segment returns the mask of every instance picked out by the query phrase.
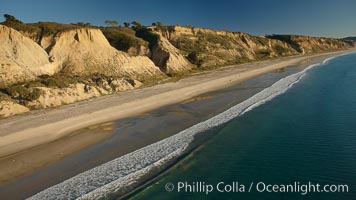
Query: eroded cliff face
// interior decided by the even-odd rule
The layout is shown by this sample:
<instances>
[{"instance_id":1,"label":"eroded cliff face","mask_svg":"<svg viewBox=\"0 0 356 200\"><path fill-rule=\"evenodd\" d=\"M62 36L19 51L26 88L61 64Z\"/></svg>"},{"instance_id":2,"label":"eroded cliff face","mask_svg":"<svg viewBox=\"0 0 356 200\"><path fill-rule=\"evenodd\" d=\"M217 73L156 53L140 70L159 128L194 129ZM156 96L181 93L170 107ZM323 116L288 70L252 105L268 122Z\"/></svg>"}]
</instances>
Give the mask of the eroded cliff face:
<instances>
[{"instance_id":1,"label":"eroded cliff face","mask_svg":"<svg viewBox=\"0 0 356 200\"><path fill-rule=\"evenodd\" d=\"M43 35L42 32L20 32L0 24L0 82L1 94L6 96L5 100L0 98L0 115L7 116L35 109L57 106L112 93L133 89L142 85L141 81L154 79L189 71L196 67L203 68L215 67L284 56L339 50L350 48L352 44L335 39L304 36L271 36L263 37L253 36L245 33L176 26L167 27L158 31L154 26L150 28L155 40L136 37L134 30L117 30L120 37L113 35L117 32L109 33L114 42L118 42L122 36L129 38L135 45L128 46L125 53L117 49L132 43L118 44L116 48L112 47L100 29L71 27L65 30ZM16 87L10 89L14 83ZM130 33L125 35L123 31Z\"/></svg>"},{"instance_id":2,"label":"eroded cliff face","mask_svg":"<svg viewBox=\"0 0 356 200\"><path fill-rule=\"evenodd\" d=\"M21 33L11 28L0 25L0 88L11 97L13 101L2 101L1 106L1 116L7 116L23 112L29 108L34 109L51 107L71 103L90 98L136 88L142 85L141 81L164 76L160 69L146 56L130 56L128 53L120 51L112 47L99 29L87 28L75 29L44 36L35 35L30 33ZM63 81L60 77L72 77L76 83L60 85ZM51 75L61 73L49 82L43 81L43 75ZM86 84L87 80L92 81L96 75L100 75L101 79L94 83ZM145 49L140 49L136 51L145 51ZM31 38L24 36L29 35ZM9 93L16 94L13 96ZM36 91L36 94L31 91Z\"/></svg>"},{"instance_id":3,"label":"eroded cliff face","mask_svg":"<svg viewBox=\"0 0 356 200\"><path fill-rule=\"evenodd\" d=\"M150 57L154 63L162 69L165 73L170 74L175 74L191 70L193 66L179 51L176 47L175 47L164 37L159 33L157 32L155 33L159 35L159 38L157 42L152 48Z\"/></svg>"},{"instance_id":4,"label":"eroded cliff face","mask_svg":"<svg viewBox=\"0 0 356 200\"><path fill-rule=\"evenodd\" d=\"M331 38L314 37L306 36L291 36L291 41L297 44L299 49L300 49L302 54L314 53L339 50L350 48L351 46L347 43L337 39Z\"/></svg>"},{"instance_id":5,"label":"eroded cliff face","mask_svg":"<svg viewBox=\"0 0 356 200\"><path fill-rule=\"evenodd\" d=\"M56 67L49 62L47 53L36 43L15 30L2 25L0 25L0 86L3 87L19 82L22 82L32 80L41 75L46 74L53 75L56 71Z\"/></svg>"},{"instance_id":6,"label":"eroded cliff face","mask_svg":"<svg viewBox=\"0 0 356 200\"><path fill-rule=\"evenodd\" d=\"M270 39L263 37L252 36L246 33L236 32L222 31L199 28L192 28L188 27L174 26L162 31L161 34L166 38L176 47L181 50L182 54L189 58L190 61L202 67L212 67L230 64L242 63L253 60L264 59L283 56L294 55L298 53L288 44L277 40Z\"/></svg>"},{"instance_id":7,"label":"eroded cliff face","mask_svg":"<svg viewBox=\"0 0 356 200\"><path fill-rule=\"evenodd\" d=\"M326 52L330 51L341 50L353 47L354 46L352 43L348 43L340 39L329 38L317 37L304 36L290 35L271 35L266 37L268 37L268 38L280 40L280 41L291 44L291 45L297 52L302 54L315 53Z\"/></svg>"},{"instance_id":8,"label":"eroded cliff face","mask_svg":"<svg viewBox=\"0 0 356 200\"><path fill-rule=\"evenodd\" d=\"M223 65L241 63L250 61L267 59L272 58L299 54L312 53L347 49L351 47L350 45L340 40L329 38L320 38L304 36L292 36L288 39L282 39L278 37L270 37L254 36L240 32L233 32L190 27L172 26L160 31L160 33L172 43L185 56L192 62L201 67L214 67Z\"/></svg>"},{"instance_id":9,"label":"eroded cliff face","mask_svg":"<svg viewBox=\"0 0 356 200\"><path fill-rule=\"evenodd\" d=\"M138 78L142 76L154 76L161 75L160 71L148 57L142 56L129 56L127 53L119 51L112 47L99 29L92 29L84 28L64 32L56 35L47 49L51 61L59 63L62 72L78 75L102 74L112 76Z\"/></svg>"},{"instance_id":10,"label":"eroded cliff face","mask_svg":"<svg viewBox=\"0 0 356 200\"><path fill-rule=\"evenodd\" d=\"M2 25L0 25L0 43L2 48L0 50L0 85L10 85L19 82L23 82L32 80L41 75L52 75L57 72L63 72L72 75L85 75L100 74L117 77L127 77L135 79L143 79L155 76L164 76L159 68L146 56L129 56L126 52L119 51L112 47L99 29L92 29L86 28L67 31L41 37L33 36L34 41L15 30Z\"/></svg>"}]
</instances>

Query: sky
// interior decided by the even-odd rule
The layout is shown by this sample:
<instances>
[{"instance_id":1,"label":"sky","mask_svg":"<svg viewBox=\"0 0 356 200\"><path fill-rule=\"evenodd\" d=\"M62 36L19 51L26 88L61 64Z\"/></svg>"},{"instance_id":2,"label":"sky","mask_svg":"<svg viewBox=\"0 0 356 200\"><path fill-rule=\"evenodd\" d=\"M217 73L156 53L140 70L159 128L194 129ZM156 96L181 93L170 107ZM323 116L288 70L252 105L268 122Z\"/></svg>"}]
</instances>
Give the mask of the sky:
<instances>
[{"instance_id":1,"label":"sky","mask_svg":"<svg viewBox=\"0 0 356 200\"><path fill-rule=\"evenodd\" d=\"M64 23L89 22L95 25L105 25L104 20L115 20L121 23L126 22L138 21L145 25L150 25L154 22L160 21L165 25L174 25L178 24L183 25L190 24L194 26L200 27L244 32L255 35L276 34L293 34L332 37L337 37L356 36L356 0L247 0L243 1L239 0L176 0L174 1L164 0L56 0L0 0L0 15L9 14L13 15L20 20L27 23L42 21L52 21Z\"/></svg>"}]
</instances>

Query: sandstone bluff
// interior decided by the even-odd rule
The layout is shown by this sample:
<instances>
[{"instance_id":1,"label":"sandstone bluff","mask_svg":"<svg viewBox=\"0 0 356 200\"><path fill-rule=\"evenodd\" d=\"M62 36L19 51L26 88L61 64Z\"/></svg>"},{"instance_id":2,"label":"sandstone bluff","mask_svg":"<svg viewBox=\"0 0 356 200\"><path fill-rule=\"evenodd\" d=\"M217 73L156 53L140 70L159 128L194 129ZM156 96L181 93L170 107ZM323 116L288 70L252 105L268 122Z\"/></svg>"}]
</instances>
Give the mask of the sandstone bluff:
<instances>
[{"instance_id":1,"label":"sandstone bluff","mask_svg":"<svg viewBox=\"0 0 356 200\"><path fill-rule=\"evenodd\" d=\"M35 26L24 24L20 26L3 23L0 28L0 118L36 109L52 107L100 96L136 88L146 84L155 83L170 76L178 76L192 72L210 69L228 65L288 56L340 50L352 48L353 44L338 39L303 36L278 35L264 36L254 36L240 32L233 32L181 26L151 27L144 27L134 30L129 28L119 27L109 29L101 27L82 27L74 26L49 32L44 32L48 25L39 23L42 29L26 29L22 27Z\"/></svg>"}]
</instances>

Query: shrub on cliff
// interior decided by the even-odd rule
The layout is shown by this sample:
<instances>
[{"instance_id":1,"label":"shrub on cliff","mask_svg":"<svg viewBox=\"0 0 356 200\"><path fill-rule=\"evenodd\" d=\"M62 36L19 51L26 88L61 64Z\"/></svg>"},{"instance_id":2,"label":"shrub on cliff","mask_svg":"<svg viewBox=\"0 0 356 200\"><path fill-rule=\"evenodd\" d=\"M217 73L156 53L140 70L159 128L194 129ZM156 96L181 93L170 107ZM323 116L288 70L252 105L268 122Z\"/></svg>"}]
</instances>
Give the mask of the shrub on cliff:
<instances>
[{"instance_id":1,"label":"shrub on cliff","mask_svg":"<svg viewBox=\"0 0 356 200\"><path fill-rule=\"evenodd\" d=\"M10 86L10 87L6 89L6 93L13 98L23 98L27 96L28 96L29 92L27 88L21 85L13 85L15 86Z\"/></svg>"},{"instance_id":2,"label":"shrub on cliff","mask_svg":"<svg viewBox=\"0 0 356 200\"><path fill-rule=\"evenodd\" d=\"M40 90L37 88L27 88L22 85L15 85L6 89L6 93L14 99L30 101L35 100L39 98L41 94L41 90Z\"/></svg>"},{"instance_id":3,"label":"shrub on cliff","mask_svg":"<svg viewBox=\"0 0 356 200\"><path fill-rule=\"evenodd\" d=\"M115 20L107 20L106 19L105 24L112 27L117 27L119 24L119 22Z\"/></svg>"},{"instance_id":4,"label":"shrub on cliff","mask_svg":"<svg viewBox=\"0 0 356 200\"><path fill-rule=\"evenodd\" d=\"M13 16L8 14L4 14L5 22L12 22L19 23L23 23L23 22L17 19Z\"/></svg>"},{"instance_id":5,"label":"shrub on cliff","mask_svg":"<svg viewBox=\"0 0 356 200\"><path fill-rule=\"evenodd\" d=\"M135 32L131 29L124 27L106 27L101 29L104 35L108 40L111 45L117 49L122 51L126 51L131 47L136 47L141 45L148 46L147 42L142 39L135 36Z\"/></svg>"},{"instance_id":6,"label":"shrub on cliff","mask_svg":"<svg viewBox=\"0 0 356 200\"><path fill-rule=\"evenodd\" d=\"M45 87L45 85L38 81L33 81L26 84L27 89L28 88L35 87Z\"/></svg>"},{"instance_id":7,"label":"shrub on cliff","mask_svg":"<svg viewBox=\"0 0 356 200\"><path fill-rule=\"evenodd\" d=\"M291 35L267 35L266 37L270 39L274 39L279 40L283 42L285 42L291 45L296 51L301 53L302 51L301 47L300 46L297 42L293 40Z\"/></svg>"},{"instance_id":8,"label":"shrub on cliff","mask_svg":"<svg viewBox=\"0 0 356 200\"><path fill-rule=\"evenodd\" d=\"M46 22L30 23L26 24L12 16L12 15L4 14L5 21L0 24L4 25L12 28L19 31L33 33L39 36L44 36L54 34L60 32L66 31L79 28L82 28L82 26L75 24L64 24L52 22Z\"/></svg>"},{"instance_id":9,"label":"shrub on cliff","mask_svg":"<svg viewBox=\"0 0 356 200\"><path fill-rule=\"evenodd\" d=\"M37 22L39 23L29 24L30 25L36 26L38 27L42 30L42 34L43 36L47 35L51 35L56 33L61 32L67 31L79 28L83 28L81 26L72 24L64 24L53 22Z\"/></svg>"},{"instance_id":10,"label":"shrub on cliff","mask_svg":"<svg viewBox=\"0 0 356 200\"><path fill-rule=\"evenodd\" d=\"M33 25L25 24L11 15L6 14L4 15L5 21L0 24L2 24L6 26L10 27L16 30L21 31L34 33L38 33L42 30L38 27Z\"/></svg>"},{"instance_id":11,"label":"shrub on cliff","mask_svg":"<svg viewBox=\"0 0 356 200\"><path fill-rule=\"evenodd\" d=\"M43 84L48 87L53 88L64 88L68 87L72 84L74 84L80 82L79 78L67 76L59 74L58 75L50 76L52 77L46 76L41 76L40 79L40 83Z\"/></svg>"},{"instance_id":12,"label":"shrub on cliff","mask_svg":"<svg viewBox=\"0 0 356 200\"><path fill-rule=\"evenodd\" d=\"M33 100L37 100L41 95L41 90L37 88L32 88L30 91L29 96L28 94L27 100L31 101Z\"/></svg>"},{"instance_id":13,"label":"shrub on cliff","mask_svg":"<svg viewBox=\"0 0 356 200\"><path fill-rule=\"evenodd\" d=\"M187 58L191 63L199 66L201 63L201 61L198 56L198 53L194 51L194 52L189 53L187 56Z\"/></svg>"},{"instance_id":14,"label":"shrub on cliff","mask_svg":"<svg viewBox=\"0 0 356 200\"><path fill-rule=\"evenodd\" d=\"M288 49L280 45L276 45L274 48L277 54L279 55L283 55L288 52Z\"/></svg>"},{"instance_id":15,"label":"shrub on cliff","mask_svg":"<svg viewBox=\"0 0 356 200\"><path fill-rule=\"evenodd\" d=\"M160 38L160 36L159 35L154 33L149 29L145 27L143 27L136 30L136 36L143 39L144 40L148 42L149 42L149 48L151 49L156 45L157 45Z\"/></svg>"}]
</instances>

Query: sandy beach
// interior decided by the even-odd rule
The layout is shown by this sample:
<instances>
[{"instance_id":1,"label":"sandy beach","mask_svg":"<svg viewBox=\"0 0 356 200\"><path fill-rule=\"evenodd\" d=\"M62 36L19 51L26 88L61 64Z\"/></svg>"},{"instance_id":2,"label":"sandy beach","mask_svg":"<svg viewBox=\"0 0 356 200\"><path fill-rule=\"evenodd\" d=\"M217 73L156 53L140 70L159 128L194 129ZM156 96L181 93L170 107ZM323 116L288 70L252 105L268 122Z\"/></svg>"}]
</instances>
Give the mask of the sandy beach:
<instances>
[{"instance_id":1,"label":"sandy beach","mask_svg":"<svg viewBox=\"0 0 356 200\"><path fill-rule=\"evenodd\" d=\"M311 61L340 53L341 52L282 58L277 60L252 63L236 66L231 66L223 68L217 71L212 71L189 76L176 82L170 82L140 89L125 92L110 96L94 99L60 107L55 109L35 111L28 114L16 116L11 118L1 120L0 123L1 132L0 151L1 168L4 169L1 175L3 184L21 175L27 174L39 167L42 167L80 149L99 141L110 135L109 130L102 134L82 135L74 135L73 131L86 127L110 121L116 119L125 118L143 113L163 106L180 102L198 95L204 93L226 87L274 70L277 70L288 66L311 62ZM27 160L31 160L31 162L25 166L20 166L16 169L12 168L11 173L7 173L6 168L9 168L15 160L24 160L23 152L28 149L32 150L31 158L25 156ZM69 140L76 140L75 144L72 144L64 153L60 146ZM50 149L51 154L42 154Z\"/></svg>"},{"instance_id":2,"label":"sandy beach","mask_svg":"<svg viewBox=\"0 0 356 200\"><path fill-rule=\"evenodd\" d=\"M167 105L179 102L200 94L226 87L259 75L264 73L324 56L329 56L336 53L326 53L313 55L299 56L247 64L239 66L232 66L223 68L217 71L210 71L205 73L189 76L176 82L171 82L157 85L150 87L124 92L114 95L90 100L49 110L35 111L31 113L0 120L1 137L0 144L0 158L23 150L59 139L76 130L92 125L102 123L116 119L132 116Z\"/></svg>"}]
</instances>

